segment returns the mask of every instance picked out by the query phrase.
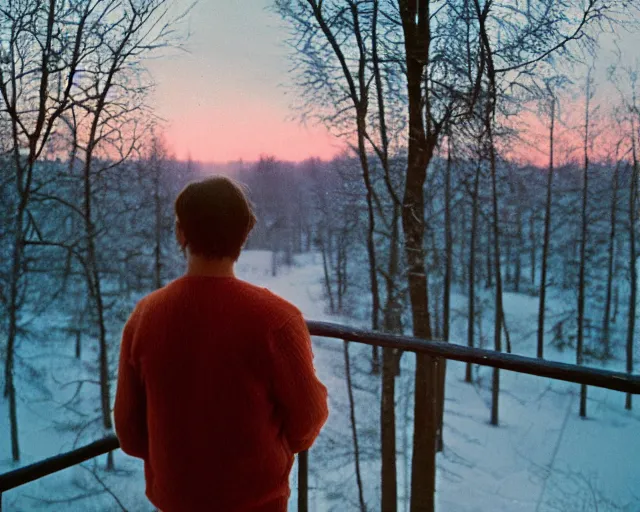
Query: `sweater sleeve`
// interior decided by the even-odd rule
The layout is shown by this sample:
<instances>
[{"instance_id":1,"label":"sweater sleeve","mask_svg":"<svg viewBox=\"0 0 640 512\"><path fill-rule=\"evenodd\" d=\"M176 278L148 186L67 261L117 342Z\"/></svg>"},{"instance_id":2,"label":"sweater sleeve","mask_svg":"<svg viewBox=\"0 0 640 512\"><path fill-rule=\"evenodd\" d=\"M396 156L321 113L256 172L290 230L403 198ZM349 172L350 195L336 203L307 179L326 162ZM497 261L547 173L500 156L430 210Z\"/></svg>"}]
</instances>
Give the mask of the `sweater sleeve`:
<instances>
[{"instance_id":1,"label":"sweater sleeve","mask_svg":"<svg viewBox=\"0 0 640 512\"><path fill-rule=\"evenodd\" d=\"M283 433L293 453L297 453L309 449L317 437L328 416L327 391L325 387L317 378L313 364L313 357L310 335L301 313L292 317L284 326L272 334L271 342L272 358L274 362L273 384L277 405L282 418Z\"/></svg>"},{"instance_id":2,"label":"sweater sleeve","mask_svg":"<svg viewBox=\"0 0 640 512\"><path fill-rule=\"evenodd\" d=\"M132 361L132 345L136 331L135 324L137 308L132 314L124 328L120 352L117 386L114 410L115 428L122 450L132 456L144 459L148 456L148 446L146 420L146 400L144 384Z\"/></svg>"}]
</instances>

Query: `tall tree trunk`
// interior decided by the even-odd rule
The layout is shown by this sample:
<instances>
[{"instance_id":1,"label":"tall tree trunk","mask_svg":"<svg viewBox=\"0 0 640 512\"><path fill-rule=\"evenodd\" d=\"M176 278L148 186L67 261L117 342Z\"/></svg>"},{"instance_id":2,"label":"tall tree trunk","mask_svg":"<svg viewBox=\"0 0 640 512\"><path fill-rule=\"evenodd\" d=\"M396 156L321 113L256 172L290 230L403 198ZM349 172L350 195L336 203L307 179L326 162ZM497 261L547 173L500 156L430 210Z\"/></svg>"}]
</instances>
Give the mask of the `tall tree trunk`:
<instances>
[{"instance_id":1,"label":"tall tree trunk","mask_svg":"<svg viewBox=\"0 0 640 512\"><path fill-rule=\"evenodd\" d=\"M366 512L366 506L364 500L362 477L360 465L360 453L358 439L356 418L355 411L355 405L351 375L350 359L347 340L344 343L344 350L345 368L348 394L350 411L350 415L352 435L354 450L356 477L358 488L358 494L361 512Z\"/></svg>"},{"instance_id":2,"label":"tall tree trunk","mask_svg":"<svg viewBox=\"0 0 640 512\"><path fill-rule=\"evenodd\" d=\"M382 510L393 512L397 509L397 475L396 452L396 423L395 400L395 378L398 373L400 354L394 349L383 348L381 407L380 411L381 427L381 476ZM401 315L402 309L399 303L399 295L394 277L398 275L399 265L399 227L400 207L394 203L388 268L386 284L387 288L387 297L384 310L383 323L384 332L400 334L402 330L401 321Z\"/></svg>"},{"instance_id":3,"label":"tall tree trunk","mask_svg":"<svg viewBox=\"0 0 640 512\"><path fill-rule=\"evenodd\" d=\"M511 229L511 221L509 220L506 231L506 236L504 236L505 242L504 253L505 251L505 277L504 281L508 288L513 285L513 276L511 272L512 262L513 261L512 252L513 239Z\"/></svg>"},{"instance_id":4,"label":"tall tree trunk","mask_svg":"<svg viewBox=\"0 0 640 512\"><path fill-rule=\"evenodd\" d=\"M488 146L491 178L493 216L492 220L493 228L493 241L496 289L495 300L494 343L494 349L500 353L502 344L503 299L500 242L499 217L497 182L497 158L493 131L494 127L497 99L496 72L493 59L493 55L488 32L486 26L486 22L491 4L487 2L482 10L478 0L474 0L479 23L480 38L484 49L483 56L486 60L488 85L487 103L485 112L484 125ZM499 401L500 379L499 369L493 368L492 393L491 424L497 426L499 422Z\"/></svg>"},{"instance_id":5,"label":"tall tree trunk","mask_svg":"<svg viewBox=\"0 0 640 512\"><path fill-rule=\"evenodd\" d=\"M468 299L469 303L468 314L468 346L474 348L475 303L475 281L476 253L476 244L478 221L480 169L480 164L476 168L474 180L472 202L472 222L470 236L469 261L469 284ZM469 383L473 382L472 367L472 363L466 363L465 381Z\"/></svg>"},{"instance_id":6,"label":"tall tree trunk","mask_svg":"<svg viewBox=\"0 0 640 512\"><path fill-rule=\"evenodd\" d=\"M493 123L490 119L487 128L491 173L493 220L493 241L496 289L495 304L494 337L494 349L499 352L502 350L502 332L503 308L501 264L500 250L499 209L498 204L496 152L493 137ZM495 426L499 425L499 402L500 380L499 369L494 367L492 381L492 393L491 424Z\"/></svg>"},{"instance_id":7,"label":"tall tree trunk","mask_svg":"<svg viewBox=\"0 0 640 512\"><path fill-rule=\"evenodd\" d=\"M19 292L23 261L23 255L24 217L26 209L26 201L21 200L16 214L14 242L10 280L9 301L8 307L9 319L5 368L5 385L4 394L9 403L9 414L11 437L12 460L17 463L20 459L17 409L14 368L15 360L15 345L18 330Z\"/></svg>"},{"instance_id":8,"label":"tall tree trunk","mask_svg":"<svg viewBox=\"0 0 640 512\"><path fill-rule=\"evenodd\" d=\"M388 348L383 348L382 383L380 416L381 426L381 486L382 496L381 500L382 510L393 512L397 509L397 478L396 455L396 428L395 405L395 392L396 356L394 349Z\"/></svg>"},{"instance_id":9,"label":"tall tree trunk","mask_svg":"<svg viewBox=\"0 0 640 512\"><path fill-rule=\"evenodd\" d=\"M547 271L548 259L550 243L551 225L551 211L552 189L554 169L554 140L555 118L556 100L554 95L551 99L550 147L546 194L545 211L543 243L543 247L541 263L540 296L538 316L537 349L537 358L544 358L545 311L546 303Z\"/></svg>"},{"instance_id":10,"label":"tall tree trunk","mask_svg":"<svg viewBox=\"0 0 640 512\"><path fill-rule=\"evenodd\" d=\"M485 256L486 254L486 288L493 288L493 284L494 280L493 275L494 269L493 265L492 252L492 227L490 221L487 225L486 238L487 239Z\"/></svg>"},{"instance_id":11,"label":"tall tree trunk","mask_svg":"<svg viewBox=\"0 0 640 512\"><path fill-rule=\"evenodd\" d=\"M582 196L581 223L579 276L577 312L578 316L576 358L577 365L583 365L584 327L584 321L586 282L586 258L587 226L588 218L587 214L588 198L588 185L589 153L588 149L589 139L590 104L591 94L591 71L588 73L587 82L585 116L584 147L583 185ZM586 395L587 391L585 385L581 385L580 390L580 417L586 417Z\"/></svg>"},{"instance_id":12,"label":"tall tree trunk","mask_svg":"<svg viewBox=\"0 0 640 512\"><path fill-rule=\"evenodd\" d=\"M366 142L369 87L366 76L368 58L365 46L365 41L361 33L360 26L359 5L355 2L350 2L350 9L352 14L354 34L358 42L358 72L356 76L350 71L347 59L330 25L324 17L322 9L322 3L315 0L309 0L313 15L340 63L341 70L347 83L350 98L356 113L357 147L358 156L361 166L363 179L366 189L366 198L368 219L367 240L367 251L369 263L369 273L372 302L371 307L371 324L374 331L379 329L380 300L377 270L377 261L374 236L375 226L374 192L370 177L370 170L365 141ZM378 347L372 347L372 374L378 374L380 370Z\"/></svg>"},{"instance_id":13,"label":"tall tree trunk","mask_svg":"<svg viewBox=\"0 0 640 512\"><path fill-rule=\"evenodd\" d=\"M278 245L277 238L278 234L276 230L273 234L271 257L271 277L277 277L278 263L277 265L278 257Z\"/></svg>"},{"instance_id":14,"label":"tall tree trunk","mask_svg":"<svg viewBox=\"0 0 640 512\"><path fill-rule=\"evenodd\" d=\"M323 267L325 290L329 301L330 313L335 315L335 305L331 281L331 277L330 268L328 263L327 250L323 235L320 236L321 246L321 251Z\"/></svg>"},{"instance_id":15,"label":"tall tree trunk","mask_svg":"<svg viewBox=\"0 0 640 512\"><path fill-rule=\"evenodd\" d=\"M343 263L343 259L342 240L338 240L336 251L336 265L335 269L336 281L337 305L337 310L340 315L343 309L343 290L344 284Z\"/></svg>"},{"instance_id":16,"label":"tall tree trunk","mask_svg":"<svg viewBox=\"0 0 640 512\"><path fill-rule=\"evenodd\" d=\"M94 305L99 335L99 361L102 416L104 428L108 430L112 428L110 409L110 389L105 319L99 265L96 250L96 233L93 218L93 209L92 205L93 193L91 181L92 155L89 150L83 175L84 199L83 209L85 226L85 239L87 254L87 266L89 270L89 289Z\"/></svg>"},{"instance_id":17,"label":"tall tree trunk","mask_svg":"<svg viewBox=\"0 0 640 512\"><path fill-rule=\"evenodd\" d=\"M633 166L631 178L629 204L629 259L630 281L629 309L628 318L626 352L626 369L629 374L633 374L633 344L635 331L637 300L637 272L636 227L638 187L638 164L636 130L635 118L632 118L632 148ZM628 410L632 410L632 395L627 393L624 407ZM635 92L634 94L634 111L632 115L636 116L635 101Z\"/></svg>"},{"instance_id":18,"label":"tall tree trunk","mask_svg":"<svg viewBox=\"0 0 640 512\"><path fill-rule=\"evenodd\" d=\"M435 441L437 429L437 397L435 391L437 383L437 368L433 357L418 353L416 357L414 420L412 471L411 512L430 512L434 510L435 476ZM425 339L431 339L431 330L428 303L426 270L423 259L421 222L418 217L422 205L416 204L419 200L416 193L410 191L407 195L407 201L403 217L406 245L405 249L409 274L409 287L414 336Z\"/></svg>"},{"instance_id":19,"label":"tall tree trunk","mask_svg":"<svg viewBox=\"0 0 640 512\"><path fill-rule=\"evenodd\" d=\"M610 215L610 227L608 253L607 272L607 285L602 330L603 356L606 360L611 357L610 348L610 325L614 267L615 242L616 236L617 208L617 197L620 161L616 157L616 164L614 170L612 185L612 195Z\"/></svg>"},{"instance_id":20,"label":"tall tree trunk","mask_svg":"<svg viewBox=\"0 0 640 512\"><path fill-rule=\"evenodd\" d=\"M5 382L4 395L8 400L12 458L14 462L18 462L20 458L19 433L15 381L15 349L18 333L19 311L22 307L21 290L21 283L24 270L24 258L25 240L27 225L26 218L27 208L30 200L35 162L35 138L30 145L30 153L25 163L21 157L18 136L19 131L16 117L12 117L13 155L16 177L15 183L18 200L15 217L11 272L9 278L8 326L5 368ZM12 105L17 104L15 87L12 92Z\"/></svg>"},{"instance_id":21,"label":"tall tree trunk","mask_svg":"<svg viewBox=\"0 0 640 512\"><path fill-rule=\"evenodd\" d=\"M389 160L389 145L385 109L385 98L378 54L378 24L379 4L378 0L373 0L371 49L379 119L378 125L381 144L381 148L375 148L384 171L385 184L393 205L391 224L391 237L389 241L389 259L386 277L387 297L384 311L383 328L385 332L402 334L400 295L397 284L399 269L400 252L399 241L399 226L401 210L401 203L392 184ZM382 510L393 512L397 510L396 426L395 395L395 378L400 372L401 353L393 349L385 348L383 354L381 405L381 474Z\"/></svg>"},{"instance_id":22,"label":"tall tree trunk","mask_svg":"<svg viewBox=\"0 0 640 512\"><path fill-rule=\"evenodd\" d=\"M364 119L358 120L358 146L360 159L361 163L363 180L366 188L366 198L368 219L367 240L367 251L369 263L369 275L372 301L371 308L371 322L372 330L376 331L379 330L380 297L377 270L377 259L374 234L376 227L373 199L373 186L370 179L369 167L365 144L364 134L365 132ZM379 351L377 346L372 347L372 374L379 374L380 370Z\"/></svg>"},{"instance_id":23,"label":"tall tree trunk","mask_svg":"<svg viewBox=\"0 0 640 512\"><path fill-rule=\"evenodd\" d=\"M15 349L18 333L19 311L22 305L21 292L21 285L24 262L25 237L27 224L25 218L30 198L35 160L33 148L26 162L22 161L20 154L17 136L18 131L17 122L14 117L12 123L14 164L16 169L16 190L18 198L14 224L14 239L9 287L8 320L7 347L5 365L5 382L4 395L8 400L12 458L14 462L18 462L20 458L19 433L15 381ZM17 100L13 96L13 105Z\"/></svg>"},{"instance_id":24,"label":"tall tree trunk","mask_svg":"<svg viewBox=\"0 0 640 512\"><path fill-rule=\"evenodd\" d=\"M94 151L97 144L97 134L110 89L117 67L116 59L112 63L103 88L97 99L86 146L83 173L83 191L84 195L83 208L86 241L88 285L96 312L99 335L99 362L101 407L103 426L108 431L112 430L111 412L110 407L111 399L108 360L108 348L100 270L96 249L96 240L97 236L94 223L92 206L93 194L91 178L92 176ZM109 451L107 459L107 469L113 469L113 454ZM125 44L121 43L120 52Z\"/></svg>"},{"instance_id":25,"label":"tall tree trunk","mask_svg":"<svg viewBox=\"0 0 640 512\"><path fill-rule=\"evenodd\" d=\"M347 288L347 256L346 241L349 235L346 229L344 229L338 242L338 246L337 251L338 257L336 269L337 281L337 288L338 310L340 314L343 312L343 303Z\"/></svg>"},{"instance_id":26,"label":"tall tree trunk","mask_svg":"<svg viewBox=\"0 0 640 512\"><path fill-rule=\"evenodd\" d=\"M357 78L359 95L352 93L357 117L357 130L358 152L363 173L363 178L367 192L367 204L369 227L367 235L367 248L369 256L372 303L372 313L371 318L373 331L378 330L379 326L380 301L374 233L375 233L374 192L370 177L370 169L366 146L366 123L368 108L368 101L369 87L366 82L366 76L367 58L364 39L360 29L359 6L353 1L350 6L354 25L354 31L358 44L359 57ZM372 373L377 374L380 366L378 348L374 346L372 356Z\"/></svg>"},{"instance_id":27,"label":"tall tree trunk","mask_svg":"<svg viewBox=\"0 0 640 512\"><path fill-rule=\"evenodd\" d=\"M408 158L402 216L413 329L414 336L425 339L432 338L428 296L427 275L424 257L424 186L428 164L431 160L437 140L437 134L425 129L423 108L430 103L423 95L423 74L430 57L429 53L431 36L429 3L398 0L404 35L406 62L408 111L409 117ZM437 371L435 358L419 353L416 358L411 500L410 512L433 512L435 507L435 495L437 412ZM427 111L427 120L429 123L431 112Z\"/></svg>"},{"instance_id":28,"label":"tall tree trunk","mask_svg":"<svg viewBox=\"0 0 640 512\"><path fill-rule=\"evenodd\" d=\"M441 339L442 337L441 333L440 316L440 305L439 294L434 294L433 306L432 317L434 319L433 332L435 339ZM438 388L436 389L436 393L438 397L440 396L439 383L438 379ZM438 375L440 375L440 370L438 362L436 361L437 366L438 364Z\"/></svg>"},{"instance_id":29,"label":"tall tree trunk","mask_svg":"<svg viewBox=\"0 0 640 512\"><path fill-rule=\"evenodd\" d=\"M537 262L536 254L537 252L537 242L535 225L536 223L536 213L534 209L532 209L529 219L530 252L530 263L531 267L530 272L530 280L532 287L535 287L536 278Z\"/></svg>"},{"instance_id":30,"label":"tall tree trunk","mask_svg":"<svg viewBox=\"0 0 640 512\"><path fill-rule=\"evenodd\" d=\"M77 359L81 359L81 336L82 334L80 329L76 329L75 332L76 341L75 348L75 356Z\"/></svg>"},{"instance_id":31,"label":"tall tree trunk","mask_svg":"<svg viewBox=\"0 0 640 512\"><path fill-rule=\"evenodd\" d=\"M522 197L520 191L520 185L518 182L518 202L516 206L516 216L517 238L515 261L514 278L514 291L518 294L520 291L520 286L522 274L521 255L521 249L523 245L522 204Z\"/></svg>"},{"instance_id":32,"label":"tall tree trunk","mask_svg":"<svg viewBox=\"0 0 640 512\"><path fill-rule=\"evenodd\" d=\"M96 249L96 233L93 218L92 198L93 194L91 179L93 137L87 151L83 177L84 198L83 207L85 230L85 240L87 253L86 257L88 286L95 310L99 337L99 361L100 393L103 428L108 431L112 430L111 411L110 407L111 399L108 360L108 348L100 272ZM112 469L113 465L112 453L108 452L107 469Z\"/></svg>"},{"instance_id":33,"label":"tall tree trunk","mask_svg":"<svg viewBox=\"0 0 640 512\"><path fill-rule=\"evenodd\" d=\"M451 184L452 152L453 146L451 138L451 132L449 132L447 139L448 148L445 172L444 209L445 233L445 264L443 284L443 340L448 342L450 334L450 307L452 272L452 254L453 248L451 214ZM436 443L436 449L438 452L442 451L444 446L443 439L443 431L444 409L446 386L446 359L440 357L437 361L439 373L438 376L438 427Z\"/></svg>"},{"instance_id":34,"label":"tall tree trunk","mask_svg":"<svg viewBox=\"0 0 640 512\"><path fill-rule=\"evenodd\" d=\"M456 275L456 265L452 265L451 273L451 279L452 283L465 283L468 278L468 269L466 264L468 260L467 247L467 240L465 236L461 236L460 238L459 265L458 263L459 273L460 274ZM465 207L462 211L459 222L457 226L458 233L465 233L467 229L467 217L468 213Z\"/></svg>"},{"instance_id":35,"label":"tall tree trunk","mask_svg":"<svg viewBox=\"0 0 640 512\"><path fill-rule=\"evenodd\" d=\"M154 269L154 285L156 289L162 288L162 279L161 275L162 269L162 263L161 259L162 249L162 206L160 200L160 177L156 174L160 172L160 166L158 165L154 179L154 194L155 216L155 226Z\"/></svg>"}]
</instances>

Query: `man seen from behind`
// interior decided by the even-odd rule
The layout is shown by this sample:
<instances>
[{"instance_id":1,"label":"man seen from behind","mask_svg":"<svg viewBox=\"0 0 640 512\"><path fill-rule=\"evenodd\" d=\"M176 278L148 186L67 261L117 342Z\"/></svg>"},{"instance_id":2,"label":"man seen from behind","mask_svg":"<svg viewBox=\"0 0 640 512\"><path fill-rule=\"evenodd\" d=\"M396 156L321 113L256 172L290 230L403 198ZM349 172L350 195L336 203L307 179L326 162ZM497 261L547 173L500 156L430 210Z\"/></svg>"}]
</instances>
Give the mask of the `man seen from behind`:
<instances>
[{"instance_id":1,"label":"man seen from behind","mask_svg":"<svg viewBox=\"0 0 640 512\"><path fill-rule=\"evenodd\" d=\"M311 447L328 415L326 387L316 377L309 333L299 309L276 295L234 277L234 264L256 220L251 207L241 188L226 177L216 177L187 185L175 202L177 239L187 258L187 274L140 300L123 330L114 416L116 432L124 452L144 460L147 497L161 512L285 512L290 491L288 481L295 454Z\"/></svg>"}]
</instances>

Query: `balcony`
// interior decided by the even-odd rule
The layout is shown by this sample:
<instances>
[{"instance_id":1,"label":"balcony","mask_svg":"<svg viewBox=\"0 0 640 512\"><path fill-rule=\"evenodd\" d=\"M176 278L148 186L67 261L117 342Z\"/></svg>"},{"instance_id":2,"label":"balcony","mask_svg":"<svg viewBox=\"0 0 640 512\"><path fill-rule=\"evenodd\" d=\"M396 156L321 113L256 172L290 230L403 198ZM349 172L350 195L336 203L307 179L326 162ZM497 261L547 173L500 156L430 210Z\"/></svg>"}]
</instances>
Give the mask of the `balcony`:
<instances>
[{"instance_id":1,"label":"balcony","mask_svg":"<svg viewBox=\"0 0 640 512\"><path fill-rule=\"evenodd\" d=\"M312 336L359 344L399 349L403 351L488 367L561 381L582 384L598 388L633 394L640 394L640 376L503 353L477 348L470 348L456 344L423 340L410 337L389 335L322 322L307 322ZM108 453L118 449L120 444L115 436L108 436L85 446L0 475L0 511L10 512L2 507L2 494L34 481ZM309 483L309 464L313 465L313 458L305 452L298 455L297 470L297 488L294 488L294 499L300 512L310 511L310 492L313 488ZM367 475L374 480L379 480L379 475ZM630 451L627 457L636 458ZM523 507L517 506L513 510L519 510ZM442 510L450 510L446 506Z\"/></svg>"}]
</instances>

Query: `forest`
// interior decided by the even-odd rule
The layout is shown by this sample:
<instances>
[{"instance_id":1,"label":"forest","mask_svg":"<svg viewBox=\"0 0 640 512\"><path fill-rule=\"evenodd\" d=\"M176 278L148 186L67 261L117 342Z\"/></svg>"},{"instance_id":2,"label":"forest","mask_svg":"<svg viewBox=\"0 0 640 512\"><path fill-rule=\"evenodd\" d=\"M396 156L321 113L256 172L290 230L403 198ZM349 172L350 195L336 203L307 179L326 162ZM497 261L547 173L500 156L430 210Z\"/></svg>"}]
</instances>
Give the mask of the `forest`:
<instances>
[{"instance_id":1,"label":"forest","mask_svg":"<svg viewBox=\"0 0 640 512\"><path fill-rule=\"evenodd\" d=\"M321 124L345 145L342 153L329 161L314 158L291 163L266 154L259 161L221 165L175 158L152 100L153 78L146 71L146 62L187 45L189 12L170 0L0 0L0 473L113 432L112 407L122 326L139 298L180 276L185 264L174 237L173 199L188 182L214 173L228 174L246 187L259 219L238 264L240 276L283 287L290 279L293 300L309 301L309 294L295 275L319 290L309 311L320 319L391 333L634 373L640 360L640 344L635 337L638 310L638 158L640 112L637 97L640 68L629 64L624 48L605 43L622 31L635 32L639 4L633 0L273 0L271 10L288 28L294 110L303 122ZM630 486L640 475L629 441L640 425L633 396L522 380L508 373L397 350L333 345L316 339L337 418L311 454L317 511L640 510L640 496ZM622 492L583 473L539 468L542 490L520 491L523 503L453 499L457 472L469 480L482 457L461 457L457 450L479 430L505 444L516 413L549 407L542 419L566 414L543 400L568 400L567 415L592 424L622 422L624 433L615 431L615 424L583 439L587 445L621 435L630 451L611 454L605 473L619 463L628 485ZM59 496L45 485L8 494L7 510L145 510L141 468L120 454L82 466L83 471L62 482ZM475 423L463 427L447 418L481 404ZM37 431L46 430L46 446L36 446ZM496 468L488 486L503 489ZM603 43L616 48L605 60Z\"/></svg>"}]
</instances>

